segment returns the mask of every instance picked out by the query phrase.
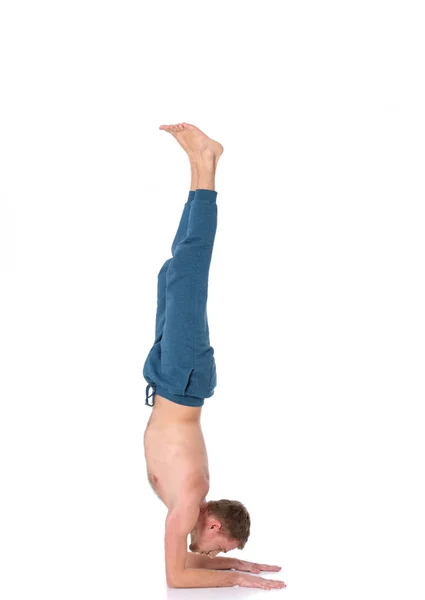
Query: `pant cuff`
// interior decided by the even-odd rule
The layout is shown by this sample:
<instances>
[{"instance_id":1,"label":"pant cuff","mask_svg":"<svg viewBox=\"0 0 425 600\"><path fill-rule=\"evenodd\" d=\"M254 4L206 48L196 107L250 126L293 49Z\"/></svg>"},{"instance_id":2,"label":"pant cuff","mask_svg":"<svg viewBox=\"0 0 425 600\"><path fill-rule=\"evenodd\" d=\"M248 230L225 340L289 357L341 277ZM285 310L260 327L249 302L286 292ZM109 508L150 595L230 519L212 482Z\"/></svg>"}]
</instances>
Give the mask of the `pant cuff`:
<instances>
[{"instance_id":1,"label":"pant cuff","mask_svg":"<svg viewBox=\"0 0 425 600\"><path fill-rule=\"evenodd\" d=\"M200 189L196 189L195 194L195 199L200 199L205 200L209 202L216 202L217 195L217 191L208 189L198 188Z\"/></svg>"}]
</instances>

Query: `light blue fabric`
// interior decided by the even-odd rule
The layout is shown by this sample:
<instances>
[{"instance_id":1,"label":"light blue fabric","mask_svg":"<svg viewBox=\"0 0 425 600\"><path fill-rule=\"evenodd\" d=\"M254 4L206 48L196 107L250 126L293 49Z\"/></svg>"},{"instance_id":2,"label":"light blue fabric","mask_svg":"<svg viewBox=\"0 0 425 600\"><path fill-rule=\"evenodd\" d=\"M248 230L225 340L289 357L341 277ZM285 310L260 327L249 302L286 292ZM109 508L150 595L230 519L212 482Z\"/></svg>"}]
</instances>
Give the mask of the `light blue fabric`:
<instances>
[{"instance_id":1,"label":"light blue fabric","mask_svg":"<svg viewBox=\"0 0 425 600\"><path fill-rule=\"evenodd\" d=\"M190 191L171 250L173 256L164 263L158 274L157 307L155 330L155 341L144 363L143 375L148 383L146 390L146 404L152 407L155 393L179 404L190 406L203 406L205 398L213 396L217 382L216 365L214 355L214 350L210 343L207 313L208 279L217 225L217 191L198 188L195 192ZM148 403L152 397L152 404Z\"/></svg>"}]
</instances>

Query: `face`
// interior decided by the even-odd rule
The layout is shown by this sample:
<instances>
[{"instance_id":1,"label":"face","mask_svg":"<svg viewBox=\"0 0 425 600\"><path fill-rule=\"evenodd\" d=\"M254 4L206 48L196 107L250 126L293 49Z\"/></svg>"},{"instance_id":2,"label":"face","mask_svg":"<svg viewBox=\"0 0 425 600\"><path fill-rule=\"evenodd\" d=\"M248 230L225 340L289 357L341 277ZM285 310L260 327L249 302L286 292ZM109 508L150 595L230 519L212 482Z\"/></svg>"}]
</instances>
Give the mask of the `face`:
<instances>
[{"instance_id":1,"label":"face","mask_svg":"<svg viewBox=\"0 0 425 600\"><path fill-rule=\"evenodd\" d=\"M219 532L218 528L212 527L206 527L203 531L191 533L191 542L189 546L189 551L209 556L212 558L221 553L225 553L230 551L236 549L238 545L238 541L234 540L230 540L227 536Z\"/></svg>"}]
</instances>

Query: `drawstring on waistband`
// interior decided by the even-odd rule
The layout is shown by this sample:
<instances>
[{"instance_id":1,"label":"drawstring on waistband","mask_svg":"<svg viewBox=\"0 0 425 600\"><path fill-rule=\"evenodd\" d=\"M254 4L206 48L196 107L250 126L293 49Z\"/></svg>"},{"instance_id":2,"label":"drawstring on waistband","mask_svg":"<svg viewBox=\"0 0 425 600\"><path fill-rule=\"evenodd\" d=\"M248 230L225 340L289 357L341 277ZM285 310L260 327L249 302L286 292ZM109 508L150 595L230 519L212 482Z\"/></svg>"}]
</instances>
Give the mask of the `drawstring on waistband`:
<instances>
[{"instance_id":1,"label":"drawstring on waistband","mask_svg":"<svg viewBox=\"0 0 425 600\"><path fill-rule=\"evenodd\" d=\"M145 405L152 406L154 405L154 396L156 389L156 384L151 384L149 383L146 388L146 394ZM148 394L150 386L152 389L152 390L151 394ZM150 404L148 400L151 398L152 396L152 403Z\"/></svg>"}]
</instances>

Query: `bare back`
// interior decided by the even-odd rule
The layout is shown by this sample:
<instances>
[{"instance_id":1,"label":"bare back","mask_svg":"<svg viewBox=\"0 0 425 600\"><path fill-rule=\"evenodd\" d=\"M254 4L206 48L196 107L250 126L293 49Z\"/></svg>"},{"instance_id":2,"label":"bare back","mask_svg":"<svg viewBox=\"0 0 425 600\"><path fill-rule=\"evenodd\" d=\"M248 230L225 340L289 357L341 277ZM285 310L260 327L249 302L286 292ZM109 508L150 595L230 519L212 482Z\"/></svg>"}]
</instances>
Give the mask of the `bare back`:
<instances>
[{"instance_id":1,"label":"bare back","mask_svg":"<svg viewBox=\"0 0 425 600\"><path fill-rule=\"evenodd\" d=\"M199 491L201 503L204 499L209 489L209 474L207 453L200 423L200 419L202 407L189 407L181 405L155 394L155 400L150 418L147 424L144 436L144 447L148 478L153 489L158 496L170 510L182 501L188 490Z\"/></svg>"}]
</instances>

